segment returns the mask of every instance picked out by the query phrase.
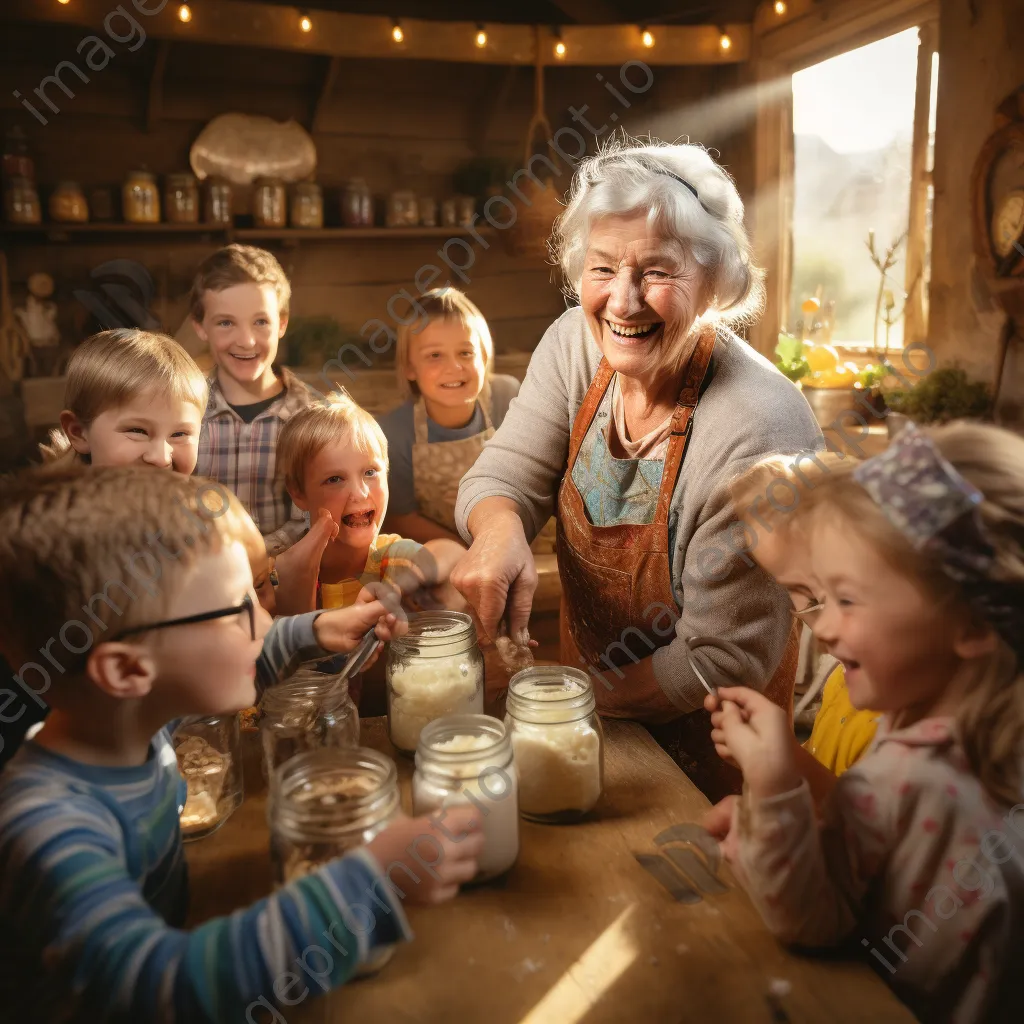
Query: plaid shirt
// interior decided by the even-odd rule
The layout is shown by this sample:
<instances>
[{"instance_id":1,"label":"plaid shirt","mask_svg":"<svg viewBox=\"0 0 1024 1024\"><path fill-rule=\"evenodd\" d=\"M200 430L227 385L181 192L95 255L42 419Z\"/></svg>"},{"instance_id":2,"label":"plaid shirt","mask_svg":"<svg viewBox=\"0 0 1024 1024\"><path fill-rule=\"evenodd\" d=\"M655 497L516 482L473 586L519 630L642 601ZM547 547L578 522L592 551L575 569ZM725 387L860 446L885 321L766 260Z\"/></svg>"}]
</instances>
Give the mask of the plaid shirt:
<instances>
[{"instance_id":1,"label":"plaid shirt","mask_svg":"<svg viewBox=\"0 0 1024 1024\"><path fill-rule=\"evenodd\" d=\"M283 482L276 479L276 446L283 424L294 414L319 399L318 393L305 384L286 368L278 370L285 389L274 403L247 425L227 402L215 375L210 379L210 396L203 418L198 448L197 474L211 478L233 490L252 517L266 541L268 552L272 557L294 544L308 529L308 516L292 504Z\"/></svg>"}]
</instances>

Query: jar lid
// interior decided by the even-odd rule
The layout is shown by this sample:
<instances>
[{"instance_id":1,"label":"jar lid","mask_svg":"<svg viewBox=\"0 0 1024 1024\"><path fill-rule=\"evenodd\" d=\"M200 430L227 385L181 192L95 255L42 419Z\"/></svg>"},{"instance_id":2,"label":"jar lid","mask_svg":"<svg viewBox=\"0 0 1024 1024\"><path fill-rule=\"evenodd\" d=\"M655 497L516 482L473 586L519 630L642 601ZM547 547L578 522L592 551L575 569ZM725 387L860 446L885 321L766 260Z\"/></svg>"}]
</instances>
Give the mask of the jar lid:
<instances>
[{"instance_id":1,"label":"jar lid","mask_svg":"<svg viewBox=\"0 0 1024 1024\"><path fill-rule=\"evenodd\" d=\"M281 187L284 183L281 178L265 176L256 178L254 182L254 186L266 186Z\"/></svg>"},{"instance_id":2,"label":"jar lid","mask_svg":"<svg viewBox=\"0 0 1024 1024\"><path fill-rule=\"evenodd\" d=\"M301 193L320 194L322 190L320 185L315 182L306 181L297 183L295 187L296 193Z\"/></svg>"},{"instance_id":3,"label":"jar lid","mask_svg":"<svg viewBox=\"0 0 1024 1024\"><path fill-rule=\"evenodd\" d=\"M167 181L168 185L184 185L188 186L196 184L196 178L191 172L180 172L167 175Z\"/></svg>"},{"instance_id":4,"label":"jar lid","mask_svg":"<svg viewBox=\"0 0 1024 1024\"><path fill-rule=\"evenodd\" d=\"M80 191L80 186L78 182L74 181L59 181L56 186L56 190L69 190Z\"/></svg>"},{"instance_id":5,"label":"jar lid","mask_svg":"<svg viewBox=\"0 0 1024 1024\"><path fill-rule=\"evenodd\" d=\"M506 707L507 712L520 720L535 723L548 723L577 720L595 711L596 701L592 681L585 671L567 666L534 666L520 671L510 679Z\"/></svg>"},{"instance_id":6,"label":"jar lid","mask_svg":"<svg viewBox=\"0 0 1024 1024\"><path fill-rule=\"evenodd\" d=\"M394 638L389 645L395 653L411 653L432 657L448 654L453 644L476 643L476 630L472 619L467 613L443 610L415 613L409 616L407 633L401 637Z\"/></svg>"},{"instance_id":7,"label":"jar lid","mask_svg":"<svg viewBox=\"0 0 1024 1024\"><path fill-rule=\"evenodd\" d=\"M129 180L135 179L155 182L156 178L154 174L147 170L141 169L139 170L131 171L127 176Z\"/></svg>"}]
</instances>

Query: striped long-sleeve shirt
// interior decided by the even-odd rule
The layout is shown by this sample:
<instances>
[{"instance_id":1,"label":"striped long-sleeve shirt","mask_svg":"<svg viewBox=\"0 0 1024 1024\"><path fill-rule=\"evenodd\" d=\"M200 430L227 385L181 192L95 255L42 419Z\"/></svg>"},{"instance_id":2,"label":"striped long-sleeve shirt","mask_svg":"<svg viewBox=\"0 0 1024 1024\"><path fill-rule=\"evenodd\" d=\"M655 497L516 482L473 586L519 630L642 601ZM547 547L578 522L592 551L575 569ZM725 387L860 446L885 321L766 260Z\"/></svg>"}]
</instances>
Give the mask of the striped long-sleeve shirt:
<instances>
[{"instance_id":1,"label":"striped long-sleeve shirt","mask_svg":"<svg viewBox=\"0 0 1024 1024\"><path fill-rule=\"evenodd\" d=\"M403 912L371 855L363 850L332 862L229 917L214 919L188 933L180 928L187 910L187 873L177 816L186 794L167 727L154 736L147 761L139 766L113 768L81 764L27 741L0 775L0 1015L11 1022L123 1022L213 1024L260 1019L256 1006L274 1006L304 990L314 993L343 983L372 950L411 937ZM298 660L323 652L314 644L311 615L281 620L267 639L259 674L264 684L293 670Z\"/></svg>"}]
</instances>

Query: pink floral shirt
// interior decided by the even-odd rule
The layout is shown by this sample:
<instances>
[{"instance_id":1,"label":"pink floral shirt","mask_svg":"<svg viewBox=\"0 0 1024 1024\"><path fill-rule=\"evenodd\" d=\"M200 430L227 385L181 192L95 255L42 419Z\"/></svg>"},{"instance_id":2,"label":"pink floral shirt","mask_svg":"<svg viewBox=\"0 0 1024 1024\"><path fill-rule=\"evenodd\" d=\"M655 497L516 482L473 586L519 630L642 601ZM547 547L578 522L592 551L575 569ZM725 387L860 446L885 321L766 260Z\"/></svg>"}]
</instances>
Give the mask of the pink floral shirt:
<instances>
[{"instance_id":1,"label":"pink floral shirt","mask_svg":"<svg viewBox=\"0 0 1024 1024\"><path fill-rule=\"evenodd\" d=\"M950 719L927 719L895 732L886 717L865 757L841 776L818 821L807 784L774 798L755 802L747 792L738 803L724 851L769 928L783 941L812 948L851 941L922 1020L967 1023L1024 1019L1024 951L1021 920L1024 915L1024 801L1011 809L994 805L970 771Z\"/></svg>"}]
</instances>

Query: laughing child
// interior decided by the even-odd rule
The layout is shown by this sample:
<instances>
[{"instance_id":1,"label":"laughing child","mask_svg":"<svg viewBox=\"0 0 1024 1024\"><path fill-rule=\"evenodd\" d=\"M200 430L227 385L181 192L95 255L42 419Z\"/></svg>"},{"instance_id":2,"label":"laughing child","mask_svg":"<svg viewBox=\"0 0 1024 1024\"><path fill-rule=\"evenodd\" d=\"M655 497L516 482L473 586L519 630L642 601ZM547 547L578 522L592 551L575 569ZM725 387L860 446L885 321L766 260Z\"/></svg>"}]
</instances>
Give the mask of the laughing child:
<instances>
[{"instance_id":1,"label":"laughing child","mask_svg":"<svg viewBox=\"0 0 1024 1024\"><path fill-rule=\"evenodd\" d=\"M450 571L466 550L458 543L441 537L424 544L380 531L388 509L388 444L376 420L346 395L336 396L298 412L282 430L278 452L278 464L293 502L299 508L319 515L324 509L338 528L337 536L326 545L320 563L317 605L326 608L350 606L365 583L382 581L396 585L407 596L420 590L443 587L444 593L437 596L449 607L462 607L461 601L447 582Z\"/></svg>"}]
</instances>

